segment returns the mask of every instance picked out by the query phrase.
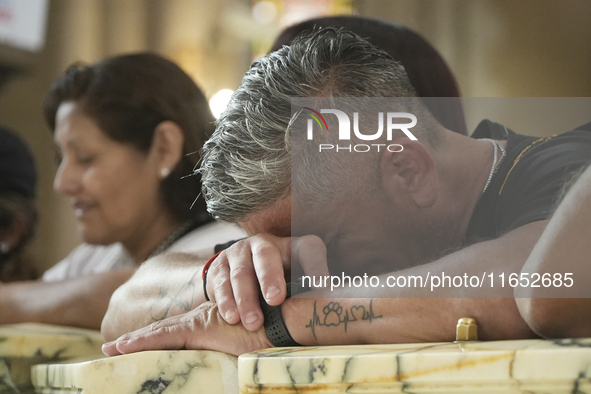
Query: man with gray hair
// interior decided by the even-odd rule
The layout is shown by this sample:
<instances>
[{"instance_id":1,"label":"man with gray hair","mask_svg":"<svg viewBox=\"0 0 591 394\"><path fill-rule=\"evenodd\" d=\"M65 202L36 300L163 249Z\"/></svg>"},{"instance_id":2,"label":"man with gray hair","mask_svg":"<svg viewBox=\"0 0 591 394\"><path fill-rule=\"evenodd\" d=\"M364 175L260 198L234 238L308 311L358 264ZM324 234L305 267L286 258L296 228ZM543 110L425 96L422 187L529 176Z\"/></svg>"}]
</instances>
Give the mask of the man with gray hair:
<instances>
[{"instance_id":1,"label":"man with gray hair","mask_svg":"<svg viewBox=\"0 0 591 394\"><path fill-rule=\"evenodd\" d=\"M489 138L480 140L453 133L435 122L417 99L403 69L385 53L354 34L329 28L307 34L252 66L219 121L215 134L205 145L201 174L209 212L219 219L240 223L250 237L233 245L208 262L202 276L207 301L190 312L153 324L105 345L104 352L111 355L149 349L170 348L214 349L236 354L269 346L440 341L453 341L457 319L468 316L478 319L481 339L529 338L535 335L520 316L509 286L499 293L496 288L431 293L430 298L403 298L425 296L425 292L391 282L389 278L422 278L433 287L432 273L445 283L445 277L476 278L487 271L493 274L519 272L547 223L547 219L566 175L586 165L591 149L589 125L557 137L537 138L518 135L500 125L485 120L474 133ZM310 279L308 283L321 288L341 274L343 279L333 292L315 289L305 298L288 298L292 287L286 286L285 273L291 270L292 277L324 278L324 285ZM362 291L352 292L344 286L346 276L366 277ZM363 114L372 109L378 114L371 120ZM367 283L367 274L382 284ZM198 305L203 299L193 296L191 302Z\"/></svg>"}]
</instances>

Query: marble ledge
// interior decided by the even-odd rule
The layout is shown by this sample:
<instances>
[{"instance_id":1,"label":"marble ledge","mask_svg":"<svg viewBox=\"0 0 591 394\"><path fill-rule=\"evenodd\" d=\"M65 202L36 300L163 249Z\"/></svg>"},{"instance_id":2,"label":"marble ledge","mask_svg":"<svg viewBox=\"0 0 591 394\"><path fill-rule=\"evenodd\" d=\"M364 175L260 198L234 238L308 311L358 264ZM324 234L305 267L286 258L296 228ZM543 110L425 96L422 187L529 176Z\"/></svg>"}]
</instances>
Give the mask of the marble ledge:
<instances>
[{"instance_id":1,"label":"marble ledge","mask_svg":"<svg viewBox=\"0 0 591 394\"><path fill-rule=\"evenodd\" d=\"M4 325L0 326L0 357L43 357L56 360L93 354L101 354L101 345L105 342L98 331L78 328L32 323L24 323L26 324Z\"/></svg>"},{"instance_id":2,"label":"marble ledge","mask_svg":"<svg viewBox=\"0 0 591 394\"><path fill-rule=\"evenodd\" d=\"M562 393L591 393L591 339L564 340L534 340L421 344L342 346L306 348L287 348L269 349L243 355L239 357L239 379L240 393L362 393L369 394L405 392L420 393Z\"/></svg>"},{"instance_id":3,"label":"marble ledge","mask_svg":"<svg viewBox=\"0 0 591 394\"><path fill-rule=\"evenodd\" d=\"M185 350L181 351L150 351L76 363L36 365L32 370L32 380L38 394L64 394L68 393L93 394L115 393L122 394L192 394L196 393L219 394L238 394L238 384L237 357L220 352Z\"/></svg>"},{"instance_id":4,"label":"marble ledge","mask_svg":"<svg viewBox=\"0 0 591 394\"><path fill-rule=\"evenodd\" d=\"M84 394L115 393L122 394L177 394L194 393L223 394L270 393L362 393L369 394L405 392L422 393L591 393L591 339L565 340L537 340L353 346L313 347L269 349L243 355L238 359L223 353L204 351L170 351L146 352L70 364L39 365L34 367L32 378L39 394L79 393Z\"/></svg>"},{"instance_id":5,"label":"marble ledge","mask_svg":"<svg viewBox=\"0 0 591 394\"><path fill-rule=\"evenodd\" d=\"M103 340L98 331L50 325L29 323L25 324L6 325L0 326L0 394L26 394L35 392L30 380L30 372L33 365L49 362L55 362L81 356L97 358L102 355L100 350Z\"/></svg>"}]
</instances>

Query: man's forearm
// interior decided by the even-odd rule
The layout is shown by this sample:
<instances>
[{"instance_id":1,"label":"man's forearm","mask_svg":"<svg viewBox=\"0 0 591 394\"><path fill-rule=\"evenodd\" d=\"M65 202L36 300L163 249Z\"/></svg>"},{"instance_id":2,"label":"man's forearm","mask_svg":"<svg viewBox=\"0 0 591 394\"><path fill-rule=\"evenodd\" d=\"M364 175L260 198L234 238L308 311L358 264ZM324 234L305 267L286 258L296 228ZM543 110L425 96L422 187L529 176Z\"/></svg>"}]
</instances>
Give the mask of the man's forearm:
<instances>
[{"instance_id":1,"label":"man's forearm","mask_svg":"<svg viewBox=\"0 0 591 394\"><path fill-rule=\"evenodd\" d=\"M494 298L479 298L481 289L475 289L464 298L404 298L421 296L427 289L421 289L422 294L409 287L395 287L382 294L385 298L366 298L362 291L358 294L347 292L354 298L336 298L342 289L332 292L324 291L325 298L297 299L288 299L282 306L286 323L295 340L308 345L329 344L455 341L455 325L460 317L474 317L479 325L480 338L485 340L527 338L535 336L520 315L514 298L504 298L512 295L512 288L506 284L505 293L498 287L488 290L488 296ZM475 274L482 272L519 272L521 268L546 225L546 220L523 226L497 239L476 244L445 256L434 262L394 273L396 275L425 277L427 272L443 272L451 277ZM381 283L386 281L383 275ZM450 297L455 293L449 292Z\"/></svg>"},{"instance_id":2,"label":"man's forearm","mask_svg":"<svg viewBox=\"0 0 591 394\"><path fill-rule=\"evenodd\" d=\"M99 329L112 293L132 275L133 270L120 270L56 282L46 282L36 281L1 284L0 289L0 324L7 324L27 322L34 322Z\"/></svg>"},{"instance_id":3,"label":"man's forearm","mask_svg":"<svg viewBox=\"0 0 591 394\"><path fill-rule=\"evenodd\" d=\"M201 271L203 265L202 256L187 254L174 253L160 256L144 263L127 283L119 288L113 295L101 327L101 331L105 340L113 340L121 335L164 319L190 311L205 301L202 288Z\"/></svg>"},{"instance_id":4,"label":"man's forearm","mask_svg":"<svg viewBox=\"0 0 591 394\"><path fill-rule=\"evenodd\" d=\"M288 330L299 344L311 346L318 345L440 342L455 341L455 326L459 318L472 317L477 320L479 327L479 338L483 340L518 339L536 337L521 318L513 299L442 299L438 298L422 299L417 298L401 299L312 299L294 298L286 301L282 306L282 313Z\"/></svg>"},{"instance_id":5,"label":"man's forearm","mask_svg":"<svg viewBox=\"0 0 591 394\"><path fill-rule=\"evenodd\" d=\"M535 336L521 317L513 298L404 298L410 295L400 288L388 298L363 298L363 294L354 295L350 298L343 298L342 293L327 294L307 293L312 298L289 298L280 307L287 328L295 340L303 345L322 345L453 341L455 337L455 327L459 318L466 317L475 318L479 325L479 337L484 340L530 338ZM225 351L236 355L270 346L263 328L248 331L241 323L228 325L221 317L216 304L206 303L178 317L167 319L124 336L119 340L105 345L104 352L109 355L122 354L145 350L168 349L205 349ZM545 220L523 226L497 239L470 246L434 262L396 273L420 275L429 272L445 271L449 275L456 275L483 270L514 272L520 269L546 225Z\"/></svg>"}]
</instances>

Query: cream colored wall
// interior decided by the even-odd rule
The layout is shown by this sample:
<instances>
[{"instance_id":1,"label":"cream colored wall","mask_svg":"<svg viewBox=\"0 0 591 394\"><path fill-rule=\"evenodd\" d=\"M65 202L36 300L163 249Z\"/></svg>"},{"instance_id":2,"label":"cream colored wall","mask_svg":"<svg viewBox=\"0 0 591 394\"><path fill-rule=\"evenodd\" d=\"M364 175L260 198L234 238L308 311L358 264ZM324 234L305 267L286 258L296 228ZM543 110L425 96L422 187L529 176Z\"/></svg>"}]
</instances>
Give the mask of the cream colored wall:
<instances>
[{"instance_id":1,"label":"cream colored wall","mask_svg":"<svg viewBox=\"0 0 591 394\"><path fill-rule=\"evenodd\" d=\"M360 3L361 14L407 25L420 33L440 51L456 75L463 95L470 97L582 97L591 96L591 9L591 1L587 0L399 0L365 0ZM539 108L532 108L535 103L522 100L506 102L499 100L489 100L484 111L482 100L468 100L468 106L479 110L467 112L467 120L470 130L485 116L491 119L508 125L518 132L530 134L545 135L568 130L590 120L591 107L588 100L547 102L539 104ZM517 104L523 104L530 112L526 118L512 107ZM553 114L554 103L560 107L563 115L559 117Z\"/></svg>"},{"instance_id":2,"label":"cream colored wall","mask_svg":"<svg viewBox=\"0 0 591 394\"><path fill-rule=\"evenodd\" d=\"M16 78L0 91L0 122L18 130L31 145L37 158L40 175L39 200L41 219L37 239L32 248L33 255L43 270L62 258L79 242L75 234L75 219L64 199L54 193L51 187L55 171L51 136L41 117L41 103L50 84L71 62L79 60L90 62L123 52L146 50L156 51L178 61L197 81L208 96L223 88L235 88L250 63L250 41L262 35L273 35L273 28L257 25L248 20L250 0L51 0L46 47L39 57L39 62L27 73ZM465 96L591 96L591 0L357 0L360 14L403 23L420 32L442 52L457 76ZM507 118L507 110L491 110L489 117L511 123L519 120Z\"/></svg>"}]
</instances>

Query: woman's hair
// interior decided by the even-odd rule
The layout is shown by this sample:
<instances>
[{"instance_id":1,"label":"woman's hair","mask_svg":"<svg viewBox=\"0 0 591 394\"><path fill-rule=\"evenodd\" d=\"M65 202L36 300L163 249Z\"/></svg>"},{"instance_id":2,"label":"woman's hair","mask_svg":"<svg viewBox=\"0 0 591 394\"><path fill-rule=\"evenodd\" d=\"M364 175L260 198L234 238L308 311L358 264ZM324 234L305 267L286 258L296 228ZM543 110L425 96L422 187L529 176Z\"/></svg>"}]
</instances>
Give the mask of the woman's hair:
<instances>
[{"instance_id":1,"label":"woman's hair","mask_svg":"<svg viewBox=\"0 0 591 394\"><path fill-rule=\"evenodd\" d=\"M0 281L4 282L20 280L29 280L37 278L37 272L23 254L26 245L30 242L34 235L37 221L37 210L34 198L25 196L20 193L0 193L0 231L11 231L15 221L21 219L24 223L24 227L22 235L18 243L11 248L8 252L0 251Z\"/></svg>"},{"instance_id":2,"label":"woman's hair","mask_svg":"<svg viewBox=\"0 0 591 394\"><path fill-rule=\"evenodd\" d=\"M130 145L142 152L148 152L151 146L156 126L163 121L172 121L182 129L184 137L183 154L178 164L162 182L161 189L165 205L176 218L183 220L190 218L205 220L205 204L200 195L201 184L199 175L190 176L199 160L199 152L204 142L213 132L214 120L205 97L192 79L176 64L156 54L142 53L118 56L89 65L74 64L53 84L44 104L45 119L54 132L55 126L55 117L60 104L67 101L76 102L85 115L94 120L102 131L116 141Z\"/></svg>"},{"instance_id":3,"label":"woman's hair","mask_svg":"<svg viewBox=\"0 0 591 394\"><path fill-rule=\"evenodd\" d=\"M23 254L25 247L34 236L37 220L37 210L35 200L37 181L37 175L33 155L24 140L18 134L7 128L0 125L0 233L18 232L19 236L17 242L11 245L9 250L0 250L0 281L27 280L37 278L36 272L33 267ZM21 225L16 225L19 221Z\"/></svg>"},{"instance_id":4,"label":"woman's hair","mask_svg":"<svg viewBox=\"0 0 591 394\"><path fill-rule=\"evenodd\" d=\"M405 69L411 83L418 95L423 98L431 98L450 97L447 99L423 99L433 116L447 129L466 135L467 131L463 110L460 99L452 99L461 95L455 77L437 50L418 34L404 26L375 19L356 16L337 16L311 19L287 28L278 36L273 45L271 51L275 51L290 43L299 33L316 28L327 27L342 28L352 31L389 54L395 60L401 63Z\"/></svg>"}]
</instances>

